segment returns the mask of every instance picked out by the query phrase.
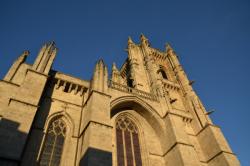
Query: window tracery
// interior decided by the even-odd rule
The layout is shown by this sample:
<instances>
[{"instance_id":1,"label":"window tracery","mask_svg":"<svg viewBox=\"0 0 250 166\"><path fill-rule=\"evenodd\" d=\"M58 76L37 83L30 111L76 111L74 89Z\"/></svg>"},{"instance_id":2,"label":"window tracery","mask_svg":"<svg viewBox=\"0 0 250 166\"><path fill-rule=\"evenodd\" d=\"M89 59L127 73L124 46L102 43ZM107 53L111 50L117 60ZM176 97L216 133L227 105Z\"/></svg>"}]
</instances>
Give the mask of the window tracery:
<instances>
[{"instance_id":1,"label":"window tracery","mask_svg":"<svg viewBox=\"0 0 250 166\"><path fill-rule=\"evenodd\" d=\"M66 125L64 121L60 118L57 118L52 121L49 126L46 134L40 159L39 165L42 166L59 166L63 150L64 140L65 142L66 130Z\"/></svg>"},{"instance_id":2,"label":"window tracery","mask_svg":"<svg viewBox=\"0 0 250 166\"><path fill-rule=\"evenodd\" d=\"M121 116L116 122L116 134L117 154L117 165L120 166L142 166L141 153L138 128L137 127L132 120L125 116Z\"/></svg>"}]
</instances>

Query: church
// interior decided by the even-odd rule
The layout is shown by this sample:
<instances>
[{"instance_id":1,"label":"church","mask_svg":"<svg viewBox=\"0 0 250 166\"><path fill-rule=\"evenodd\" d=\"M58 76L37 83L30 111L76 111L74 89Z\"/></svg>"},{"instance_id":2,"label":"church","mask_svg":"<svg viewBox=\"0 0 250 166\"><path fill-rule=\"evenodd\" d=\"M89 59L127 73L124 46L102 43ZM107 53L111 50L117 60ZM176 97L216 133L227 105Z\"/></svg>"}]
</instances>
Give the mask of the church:
<instances>
[{"instance_id":1,"label":"church","mask_svg":"<svg viewBox=\"0 0 250 166\"><path fill-rule=\"evenodd\" d=\"M123 166L240 166L237 156L233 153L220 128L212 122L207 111L192 87L193 81L189 80L181 64L177 55L168 43L164 51L151 47L149 40L144 35L140 35L140 43L135 43L129 36L126 50L129 55L119 70L114 62L109 76L108 68L102 59L97 62L94 68L91 80L83 80L51 68L57 53L57 49L54 42L46 43L39 52L33 64L27 64L26 59L29 55L28 51L23 52L12 65L0 83L0 166L37 166Z\"/></svg>"}]
</instances>

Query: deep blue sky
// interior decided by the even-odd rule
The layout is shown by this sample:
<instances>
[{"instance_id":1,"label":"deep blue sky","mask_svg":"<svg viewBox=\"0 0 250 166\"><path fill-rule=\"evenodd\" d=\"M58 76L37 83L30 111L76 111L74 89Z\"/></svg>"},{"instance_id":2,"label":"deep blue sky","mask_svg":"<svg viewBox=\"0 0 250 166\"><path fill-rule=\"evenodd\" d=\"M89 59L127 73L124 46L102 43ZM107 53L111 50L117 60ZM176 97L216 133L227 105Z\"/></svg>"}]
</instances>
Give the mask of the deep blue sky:
<instances>
[{"instance_id":1,"label":"deep blue sky","mask_svg":"<svg viewBox=\"0 0 250 166\"><path fill-rule=\"evenodd\" d=\"M0 5L0 77L3 77L14 60L26 49L30 50L31 54L28 61L32 63L40 48L44 42L54 40L59 50L53 68L59 71L85 79L90 79L96 61L101 57L110 68L114 60L120 67L126 56L125 50L128 36L132 37L138 43L140 33L144 33L150 40L152 46L164 50L164 44L169 41L181 59L182 64L190 79L196 80L194 87L208 110L215 108L216 112L212 115L213 122L221 127L234 152L238 155L242 165L250 165L250 158L249 154L250 144L249 105L250 101L250 46L250 1L244 0L211 0L203 1L199 0L151 1L126 0L100 1L93 0L85 1L48 1L44 0L40 1L1 0Z\"/></svg>"}]
</instances>

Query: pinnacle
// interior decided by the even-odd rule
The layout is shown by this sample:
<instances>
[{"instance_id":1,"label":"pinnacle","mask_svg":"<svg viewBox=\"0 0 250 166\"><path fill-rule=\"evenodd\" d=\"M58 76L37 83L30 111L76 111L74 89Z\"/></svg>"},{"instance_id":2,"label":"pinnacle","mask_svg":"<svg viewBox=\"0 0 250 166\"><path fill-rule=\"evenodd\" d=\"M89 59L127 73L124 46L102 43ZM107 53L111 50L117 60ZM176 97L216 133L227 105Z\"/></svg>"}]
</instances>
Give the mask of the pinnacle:
<instances>
[{"instance_id":1,"label":"pinnacle","mask_svg":"<svg viewBox=\"0 0 250 166\"><path fill-rule=\"evenodd\" d=\"M142 32L140 36L141 41L146 40L148 40Z\"/></svg>"},{"instance_id":2,"label":"pinnacle","mask_svg":"<svg viewBox=\"0 0 250 166\"><path fill-rule=\"evenodd\" d=\"M96 65L103 66L105 66L103 59L100 59L98 60Z\"/></svg>"},{"instance_id":3,"label":"pinnacle","mask_svg":"<svg viewBox=\"0 0 250 166\"><path fill-rule=\"evenodd\" d=\"M50 50L57 50L56 45L54 41L50 41L52 42L46 42L43 46L43 48Z\"/></svg>"},{"instance_id":4,"label":"pinnacle","mask_svg":"<svg viewBox=\"0 0 250 166\"><path fill-rule=\"evenodd\" d=\"M98 63L100 63L104 64L104 63L103 59L99 59Z\"/></svg>"},{"instance_id":5,"label":"pinnacle","mask_svg":"<svg viewBox=\"0 0 250 166\"><path fill-rule=\"evenodd\" d=\"M22 54L23 56L27 56L31 53L27 50L26 50L25 51L24 50Z\"/></svg>"},{"instance_id":6,"label":"pinnacle","mask_svg":"<svg viewBox=\"0 0 250 166\"><path fill-rule=\"evenodd\" d=\"M53 45L54 47L55 43L54 41L50 41L48 42L47 42L43 45L48 46L49 46Z\"/></svg>"},{"instance_id":7,"label":"pinnacle","mask_svg":"<svg viewBox=\"0 0 250 166\"><path fill-rule=\"evenodd\" d=\"M116 66L115 62L113 62L112 67L113 72L114 71L118 71L117 67Z\"/></svg>"},{"instance_id":8,"label":"pinnacle","mask_svg":"<svg viewBox=\"0 0 250 166\"><path fill-rule=\"evenodd\" d=\"M168 51L173 50L169 43L166 43L165 48L166 46L166 51Z\"/></svg>"},{"instance_id":9,"label":"pinnacle","mask_svg":"<svg viewBox=\"0 0 250 166\"><path fill-rule=\"evenodd\" d=\"M128 40L128 44L134 44L134 43L131 37L129 35Z\"/></svg>"}]
</instances>

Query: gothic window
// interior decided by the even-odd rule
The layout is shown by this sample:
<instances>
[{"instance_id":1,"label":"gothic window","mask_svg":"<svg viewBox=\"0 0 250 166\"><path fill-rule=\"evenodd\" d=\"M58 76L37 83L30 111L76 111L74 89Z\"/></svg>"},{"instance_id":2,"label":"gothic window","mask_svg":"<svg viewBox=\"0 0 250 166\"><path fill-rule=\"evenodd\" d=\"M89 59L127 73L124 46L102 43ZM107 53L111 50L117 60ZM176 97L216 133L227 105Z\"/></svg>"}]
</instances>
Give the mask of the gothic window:
<instances>
[{"instance_id":1,"label":"gothic window","mask_svg":"<svg viewBox=\"0 0 250 166\"><path fill-rule=\"evenodd\" d=\"M59 118L54 120L49 124L48 130L45 136L45 138L41 155L39 165L44 166L59 166L62 154L65 137L66 131L66 126L64 122L61 118Z\"/></svg>"},{"instance_id":2,"label":"gothic window","mask_svg":"<svg viewBox=\"0 0 250 166\"><path fill-rule=\"evenodd\" d=\"M121 117L117 120L116 125L116 135L117 155L117 165L120 166L142 166L141 152L140 147L139 135L137 126L127 117Z\"/></svg>"},{"instance_id":3,"label":"gothic window","mask_svg":"<svg viewBox=\"0 0 250 166\"><path fill-rule=\"evenodd\" d=\"M159 69L157 73L160 73L163 79L168 79L168 78L164 70L163 69Z\"/></svg>"}]
</instances>

